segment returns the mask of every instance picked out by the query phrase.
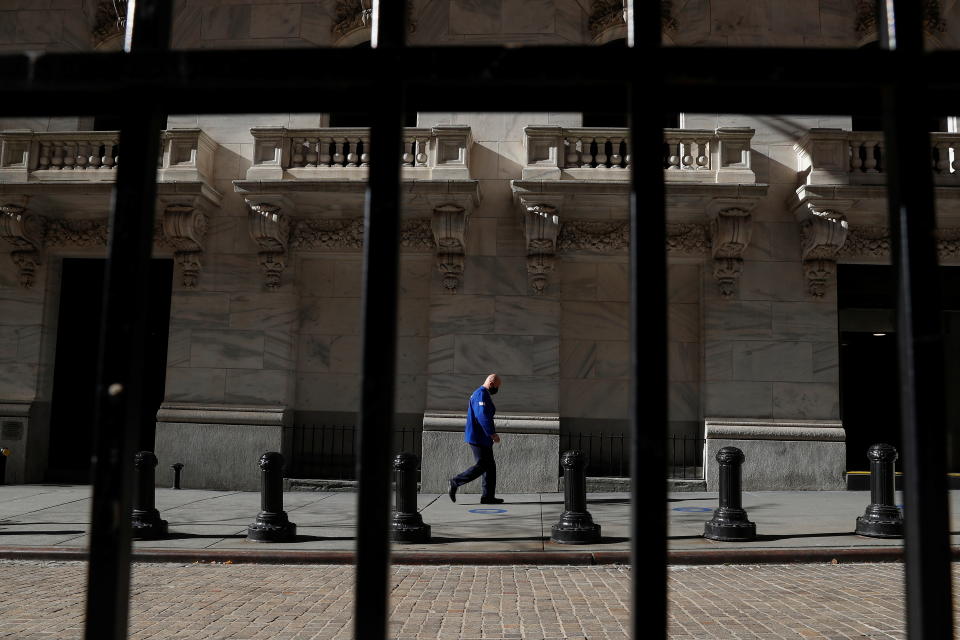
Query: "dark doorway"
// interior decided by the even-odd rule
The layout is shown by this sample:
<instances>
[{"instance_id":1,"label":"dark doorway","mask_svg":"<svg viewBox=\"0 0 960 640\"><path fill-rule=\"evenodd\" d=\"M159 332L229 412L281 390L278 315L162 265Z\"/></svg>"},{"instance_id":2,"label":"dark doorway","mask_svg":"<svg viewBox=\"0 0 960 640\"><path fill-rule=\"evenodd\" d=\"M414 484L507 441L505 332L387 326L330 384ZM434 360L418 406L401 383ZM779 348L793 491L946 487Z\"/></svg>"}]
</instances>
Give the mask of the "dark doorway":
<instances>
[{"instance_id":1,"label":"dark doorway","mask_svg":"<svg viewBox=\"0 0 960 640\"><path fill-rule=\"evenodd\" d=\"M46 482L88 483L94 433L94 411L95 385L102 313L102 292L106 260L68 258L63 260L50 425L50 444ZM144 399L141 416L138 449L153 450L156 413L163 399L173 272L173 260L157 259L151 262L147 349L144 367Z\"/></svg>"},{"instance_id":2,"label":"dark doorway","mask_svg":"<svg viewBox=\"0 0 960 640\"><path fill-rule=\"evenodd\" d=\"M847 469L851 471L869 470L866 450L874 443L885 442L901 448L901 425L895 325L896 289L895 271L889 265L839 265L838 270L838 305L840 340L840 389L841 415L846 433ZM947 465L949 471L960 471L960 267L940 267L940 282L945 354L946 411L948 435Z\"/></svg>"}]
</instances>

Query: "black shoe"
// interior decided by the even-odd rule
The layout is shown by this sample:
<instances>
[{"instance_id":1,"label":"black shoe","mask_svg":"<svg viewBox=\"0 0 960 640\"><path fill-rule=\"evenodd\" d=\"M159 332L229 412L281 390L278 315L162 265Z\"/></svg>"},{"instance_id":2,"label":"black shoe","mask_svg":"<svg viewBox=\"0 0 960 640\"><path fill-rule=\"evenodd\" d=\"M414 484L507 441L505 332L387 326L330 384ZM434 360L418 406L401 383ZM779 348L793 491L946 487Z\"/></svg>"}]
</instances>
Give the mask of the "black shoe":
<instances>
[{"instance_id":1,"label":"black shoe","mask_svg":"<svg viewBox=\"0 0 960 640\"><path fill-rule=\"evenodd\" d=\"M452 502L456 502L456 495L458 486L452 478L449 482L449 487L448 494Z\"/></svg>"},{"instance_id":2,"label":"black shoe","mask_svg":"<svg viewBox=\"0 0 960 640\"><path fill-rule=\"evenodd\" d=\"M500 498L490 497L481 497L480 504L503 504L505 499Z\"/></svg>"}]
</instances>

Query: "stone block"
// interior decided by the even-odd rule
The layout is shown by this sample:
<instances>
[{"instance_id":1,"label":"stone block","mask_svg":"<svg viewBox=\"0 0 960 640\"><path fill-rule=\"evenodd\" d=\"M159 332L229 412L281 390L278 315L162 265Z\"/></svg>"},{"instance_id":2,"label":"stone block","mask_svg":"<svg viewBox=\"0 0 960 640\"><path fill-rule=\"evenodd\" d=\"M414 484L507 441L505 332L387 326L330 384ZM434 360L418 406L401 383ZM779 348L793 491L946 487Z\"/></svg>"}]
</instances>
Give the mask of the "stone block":
<instances>
[{"instance_id":1,"label":"stone block","mask_svg":"<svg viewBox=\"0 0 960 640\"><path fill-rule=\"evenodd\" d=\"M594 263L586 263L563 261L560 265L560 295L563 300L593 300L597 299L598 275L598 265Z\"/></svg>"},{"instance_id":2,"label":"stone block","mask_svg":"<svg viewBox=\"0 0 960 640\"><path fill-rule=\"evenodd\" d=\"M756 381L789 381L810 382L813 376L813 350L810 342L739 341L732 343L733 378L737 380Z\"/></svg>"},{"instance_id":3,"label":"stone block","mask_svg":"<svg viewBox=\"0 0 960 640\"><path fill-rule=\"evenodd\" d=\"M745 261L739 285L739 298L744 301L751 300L804 301L809 297L801 263L797 262L765 262Z\"/></svg>"},{"instance_id":4,"label":"stone block","mask_svg":"<svg viewBox=\"0 0 960 640\"><path fill-rule=\"evenodd\" d=\"M264 339L263 331L209 331L196 329L192 331L191 342L191 367L234 368L258 369L263 367Z\"/></svg>"},{"instance_id":5,"label":"stone block","mask_svg":"<svg viewBox=\"0 0 960 640\"><path fill-rule=\"evenodd\" d=\"M178 328L196 328L207 329L228 327L230 320L230 294L219 293L191 292L176 291L171 298L171 307L170 326Z\"/></svg>"},{"instance_id":6,"label":"stone block","mask_svg":"<svg viewBox=\"0 0 960 640\"><path fill-rule=\"evenodd\" d=\"M283 432L287 419L283 407L266 408L190 405L164 405L158 414L155 451L159 461L156 486L169 486L168 467L177 461L184 464L181 484L183 488L234 491L260 491L259 456L268 451L280 451L289 461L290 453L283 448Z\"/></svg>"},{"instance_id":7,"label":"stone block","mask_svg":"<svg viewBox=\"0 0 960 640\"><path fill-rule=\"evenodd\" d=\"M292 293L272 292L248 293L230 295L230 329L286 330L293 331L299 323L299 301L296 295Z\"/></svg>"},{"instance_id":8,"label":"stone block","mask_svg":"<svg viewBox=\"0 0 960 640\"><path fill-rule=\"evenodd\" d=\"M533 375L533 336L509 336L490 334L483 335L458 335L455 339L455 349L454 372L458 374L473 374L484 375L494 370L501 375Z\"/></svg>"},{"instance_id":9,"label":"stone block","mask_svg":"<svg viewBox=\"0 0 960 640\"><path fill-rule=\"evenodd\" d=\"M700 419L700 387L699 382L668 382L668 417L671 422L695 421Z\"/></svg>"},{"instance_id":10,"label":"stone block","mask_svg":"<svg viewBox=\"0 0 960 640\"><path fill-rule=\"evenodd\" d=\"M170 329L168 337L167 356L167 367L184 367L189 366L190 358L191 333L189 329Z\"/></svg>"},{"instance_id":11,"label":"stone block","mask_svg":"<svg viewBox=\"0 0 960 640\"><path fill-rule=\"evenodd\" d=\"M24 10L16 13L16 41L21 44L55 44L61 40L63 28L63 13L58 11L30 11Z\"/></svg>"},{"instance_id":12,"label":"stone block","mask_svg":"<svg viewBox=\"0 0 960 640\"><path fill-rule=\"evenodd\" d=\"M679 382L690 382L699 381L700 375L701 350L699 343L677 342L669 342L667 346L668 358L668 380ZM616 352L622 354L623 368L624 376L629 374L629 351L627 343L618 345Z\"/></svg>"},{"instance_id":13,"label":"stone block","mask_svg":"<svg viewBox=\"0 0 960 640\"><path fill-rule=\"evenodd\" d=\"M426 407L426 401L427 377L420 375L405 375L398 382L396 386L394 395L395 411L401 413L422 415Z\"/></svg>"},{"instance_id":14,"label":"stone block","mask_svg":"<svg viewBox=\"0 0 960 640\"><path fill-rule=\"evenodd\" d=\"M336 262L330 259L313 259L305 258L298 264L297 275L297 281L301 289L302 295L313 297L332 297L334 286L334 269Z\"/></svg>"},{"instance_id":15,"label":"stone block","mask_svg":"<svg viewBox=\"0 0 960 640\"><path fill-rule=\"evenodd\" d=\"M565 338L571 338L605 340L627 340L629 336L629 308L626 303L612 302L595 302L565 301L562 304L561 323L561 336Z\"/></svg>"},{"instance_id":16,"label":"stone block","mask_svg":"<svg viewBox=\"0 0 960 640\"><path fill-rule=\"evenodd\" d=\"M561 340L560 345L560 374L562 378L571 379L596 377L597 342L581 340Z\"/></svg>"},{"instance_id":17,"label":"stone block","mask_svg":"<svg viewBox=\"0 0 960 640\"><path fill-rule=\"evenodd\" d=\"M221 368L214 369L210 368L178 367L167 369L165 381L165 400L172 402L223 402L225 392L226 370Z\"/></svg>"},{"instance_id":18,"label":"stone block","mask_svg":"<svg viewBox=\"0 0 960 640\"><path fill-rule=\"evenodd\" d=\"M458 294L454 296L435 297L431 299L429 321L431 337L449 334L477 334L494 332L494 317L495 305L489 297L483 296L471 296Z\"/></svg>"},{"instance_id":19,"label":"stone block","mask_svg":"<svg viewBox=\"0 0 960 640\"><path fill-rule=\"evenodd\" d=\"M429 335L430 331L429 317L431 308L426 300L417 298L402 298L398 305L398 336L414 336L425 337Z\"/></svg>"},{"instance_id":20,"label":"stone block","mask_svg":"<svg viewBox=\"0 0 960 640\"><path fill-rule=\"evenodd\" d=\"M827 383L775 382L772 388L772 415L776 418L795 418L812 420L819 419L836 419L840 417L839 398L839 390L836 384Z\"/></svg>"},{"instance_id":21,"label":"stone block","mask_svg":"<svg viewBox=\"0 0 960 640\"><path fill-rule=\"evenodd\" d=\"M503 377L503 386L495 401L498 412L547 413L556 413L558 409L558 401L559 386L556 378L539 376L524 376L511 375ZM434 410L455 411L465 409L469 397L483 382L487 371L482 374L455 374L430 377L427 390L427 406Z\"/></svg>"},{"instance_id":22,"label":"stone block","mask_svg":"<svg viewBox=\"0 0 960 640\"><path fill-rule=\"evenodd\" d=\"M315 373L298 373L296 379L296 397L298 410L309 411L330 411L357 412L359 404L359 376L355 374Z\"/></svg>"},{"instance_id":23,"label":"stone block","mask_svg":"<svg viewBox=\"0 0 960 640\"><path fill-rule=\"evenodd\" d=\"M556 2L552 0L501 0L501 24L503 33L531 34L542 33L553 33L556 29Z\"/></svg>"},{"instance_id":24,"label":"stone block","mask_svg":"<svg viewBox=\"0 0 960 640\"><path fill-rule=\"evenodd\" d=\"M466 251L468 255L489 256L497 256L497 240L499 220L490 218L477 218L470 221L468 230ZM470 158L472 162L475 155Z\"/></svg>"},{"instance_id":25,"label":"stone block","mask_svg":"<svg viewBox=\"0 0 960 640\"><path fill-rule=\"evenodd\" d=\"M707 415L730 417L750 417L767 418L771 416L773 412L772 404L773 400L773 382L716 381L704 383L704 410Z\"/></svg>"},{"instance_id":26,"label":"stone block","mask_svg":"<svg viewBox=\"0 0 960 640\"><path fill-rule=\"evenodd\" d=\"M558 491L559 453L559 419L555 416L504 416L497 419L497 428L503 440L493 448L497 469L497 494L552 492ZM449 480L475 463L470 448L463 440L465 413L437 414L428 412L425 416L422 440L421 481L421 492L446 494ZM480 492L481 479L460 487L458 493L475 494Z\"/></svg>"},{"instance_id":27,"label":"stone block","mask_svg":"<svg viewBox=\"0 0 960 640\"><path fill-rule=\"evenodd\" d=\"M362 340L360 336L333 336L330 340L330 371L334 373L359 373L361 368Z\"/></svg>"},{"instance_id":28,"label":"stone block","mask_svg":"<svg viewBox=\"0 0 960 640\"><path fill-rule=\"evenodd\" d=\"M501 334L528 335L559 335L561 311L561 303L553 299L528 296L496 296L494 303L494 332Z\"/></svg>"},{"instance_id":29,"label":"stone block","mask_svg":"<svg viewBox=\"0 0 960 640\"><path fill-rule=\"evenodd\" d=\"M430 298L430 284L433 267L433 260L428 258L416 258L405 256L400 259L399 282L399 288L398 293L401 298Z\"/></svg>"},{"instance_id":30,"label":"stone block","mask_svg":"<svg viewBox=\"0 0 960 640\"><path fill-rule=\"evenodd\" d=\"M628 341L598 341L596 345L595 373L597 378L630 378L630 356L631 352Z\"/></svg>"},{"instance_id":31,"label":"stone block","mask_svg":"<svg viewBox=\"0 0 960 640\"><path fill-rule=\"evenodd\" d=\"M699 303L701 298L702 266L698 264L669 264L667 273L668 285L668 303ZM623 265L621 272L617 275L626 283L628 282L627 265ZM629 285L623 284L624 288Z\"/></svg>"},{"instance_id":32,"label":"stone block","mask_svg":"<svg viewBox=\"0 0 960 640\"><path fill-rule=\"evenodd\" d=\"M526 152L524 147L524 143L518 140L512 140L498 143L498 148L499 158L497 179L505 180L518 179L522 176L524 167L526 164Z\"/></svg>"},{"instance_id":33,"label":"stone block","mask_svg":"<svg viewBox=\"0 0 960 640\"><path fill-rule=\"evenodd\" d=\"M745 459L742 469L742 488L747 491L770 490L792 491L799 490L839 490L845 488L846 457L844 432L841 423L834 421L718 421L707 419L704 461L707 491L718 491L717 451L725 446L734 446L744 451Z\"/></svg>"},{"instance_id":34,"label":"stone block","mask_svg":"<svg viewBox=\"0 0 960 640\"><path fill-rule=\"evenodd\" d=\"M468 295L525 295L529 287L525 258L511 258L484 256L469 256L465 258L463 281L461 287L462 293Z\"/></svg>"},{"instance_id":35,"label":"stone block","mask_svg":"<svg viewBox=\"0 0 960 640\"><path fill-rule=\"evenodd\" d=\"M298 345L297 370L304 372L330 372L330 342L333 338L332 336L309 334L302 334L299 338Z\"/></svg>"},{"instance_id":36,"label":"stone block","mask_svg":"<svg viewBox=\"0 0 960 640\"><path fill-rule=\"evenodd\" d=\"M35 364L8 362L0 366L0 398L11 401L32 401L37 397L38 385L39 365Z\"/></svg>"},{"instance_id":37,"label":"stone block","mask_svg":"<svg viewBox=\"0 0 960 640\"><path fill-rule=\"evenodd\" d=\"M226 382L225 401L229 403L257 404L286 403L292 400L292 373L287 371L263 369L256 370L228 369L226 375Z\"/></svg>"},{"instance_id":38,"label":"stone block","mask_svg":"<svg viewBox=\"0 0 960 640\"><path fill-rule=\"evenodd\" d=\"M251 18L251 5L224 5L205 8L202 15L201 36L202 40L243 39L248 38L250 34Z\"/></svg>"},{"instance_id":39,"label":"stone block","mask_svg":"<svg viewBox=\"0 0 960 640\"><path fill-rule=\"evenodd\" d=\"M714 341L736 339L771 339L772 310L770 302L742 302L730 300L709 299L704 302L704 319L705 337L707 341Z\"/></svg>"},{"instance_id":40,"label":"stone block","mask_svg":"<svg viewBox=\"0 0 960 640\"><path fill-rule=\"evenodd\" d=\"M629 302L630 297L629 286L629 265L622 262L606 262L598 264L597 299L606 301Z\"/></svg>"},{"instance_id":41,"label":"stone block","mask_svg":"<svg viewBox=\"0 0 960 640\"><path fill-rule=\"evenodd\" d=\"M397 374L414 375L423 374L427 372L428 349L428 339L423 337L399 337L397 345ZM409 377L402 384L406 384Z\"/></svg>"},{"instance_id":42,"label":"stone block","mask_svg":"<svg viewBox=\"0 0 960 640\"><path fill-rule=\"evenodd\" d=\"M295 368L296 362L296 341L295 336L290 330L266 330L264 334L264 369L270 369L291 370Z\"/></svg>"},{"instance_id":43,"label":"stone block","mask_svg":"<svg viewBox=\"0 0 960 640\"><path fill-rule=\"evenodd\" d=\"M358 335L360 330L360 300L349 298L333 299L304 299L301 306L301 332L306 333L334 335Z\"/></svg>"},{"instance_id":44,"label":"stone block","mask_svg":"<svg viewBox=\"0 0 960 640\"><path fill-rule=\"evenodd\" d=\"M455 336L451 334L429 338L428 349L428 371L432 374L453 373L454 363L454 350Z\"/></svg>"},{"instance_id":45,"label":"stone block","mask_svg":"<svg viewBox=\"0 0 960 640\"><path fill-rule=\"evenodd\" d=\"M672 342L697 342L701 340L700 323L700 308L698 304L682 304L670 303L667 307L667 322L668 340Z\"/></svg>"},{"instance_id":46,"label":"stone block","mask_svg":"<svg viewBox=\"0 0 960 640\"><path fill-rule=\"evenodd\" d=\"M299 36L301 13L301 4L288 4L286 5L254 5L251 9L250 31L249 35L253 38L291 38Z\"/></svg>"},{"instance_id":47,"label":"stone block","mask_svg":"<svg viewBox=\"0 0 960 640\"><path fill-rule=\"evenodd\" d=\"M560 413L566 417L577 418L623 419L628 418L630 381L619 379L560 379Z\"/></svg>"},{"instance_id":48,"label":"stone block","mask_svg":"<svg viewBox=\"0 0 960 640\"><path fill-rule=\"evenodd\" d=\"M815 302L811 300L806 302L774 302L771 306L771 337L778 340L808 340L814 342L838 342L837 312L835 303L829 302Z\"/></svg>"},{"instance_id":49,"label":"stone block","mask_svg":"<svg viewBox=\"0 0 960 640\"><path fill-rule=\"evenodd\" d=\"M812 343L813 359L813 374L815 382L824 382L837 384L839 381L839 345L835 342L830 342L826 343Z\"/></svg>"},{"instance_id":50,"label":"stone block","mask_svg":"<svg viewBox=\"0 0 960 640\"><path fill-rule=\"evenodd\" d=\"M451 0L450 9L449 25L451 34L465 35L492 34L500 32L501 27L500 16L501 0Z\"/></svg>"}]
</instances>

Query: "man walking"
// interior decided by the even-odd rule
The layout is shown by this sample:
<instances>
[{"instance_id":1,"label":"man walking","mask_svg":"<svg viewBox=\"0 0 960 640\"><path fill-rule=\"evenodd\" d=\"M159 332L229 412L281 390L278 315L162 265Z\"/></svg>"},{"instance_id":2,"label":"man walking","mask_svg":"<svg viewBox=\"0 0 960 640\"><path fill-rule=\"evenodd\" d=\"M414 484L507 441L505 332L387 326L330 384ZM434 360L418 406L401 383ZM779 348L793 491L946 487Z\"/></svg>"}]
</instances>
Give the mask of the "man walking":
<instances>
[{"instance_id":1,"label":"man walking","mask_svg":"<svg viewBox=\"0 0 960 640\"><path fill-rule=\"evenodd\" d=\"M494 421L495 407L491 397L498 392L502 380L493 372L478 389L474 391L469 400L464 439L471 447L475 460L475 465L469 468L449 481L449 498L456 503L456 494L458 487L472 481L482 475L482 490L480 503L485 504L501 504L505 500L495 497L496 487L496 465L493 455L493 444L501 441L496 432Z\"/></svg>"}]
</instances>

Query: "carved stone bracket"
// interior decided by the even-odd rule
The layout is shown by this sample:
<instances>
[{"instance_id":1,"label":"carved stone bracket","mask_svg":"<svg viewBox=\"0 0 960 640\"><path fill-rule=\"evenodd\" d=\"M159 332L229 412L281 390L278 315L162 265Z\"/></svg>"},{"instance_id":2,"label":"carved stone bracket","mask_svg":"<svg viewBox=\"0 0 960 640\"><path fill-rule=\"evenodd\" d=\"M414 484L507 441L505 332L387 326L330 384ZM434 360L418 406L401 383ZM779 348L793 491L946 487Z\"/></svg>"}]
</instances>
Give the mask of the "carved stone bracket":
<instances>
[{"instance_id":1,"label":"carved stone bracket","mask_svg":"<svg viewBox=\"0 0 960 640\"><path fill-rule=\"evenodd\" d=\"M523 203L525 212L524 219L527 253L527 268L530 285L536 294L542 294L547 286L548 274L554 270L560 224L557 207L543 203Z\"/></svg>"},{"instance_id":2,"label":"carved stone bracket","mask_svg":"<svg viewBox=\"0 0 960 640\"><path fill-rule=\"evenodd\" d=\"M447 291L455 294L461 283L464 270L466 234L467 229L468 215L463 207L451 204L445 204L434 208L431 226L434 241L436 245L436 264L441 276L442 284Z\"/></svg>"},{"instance_id":3,"label":"carved stone bracket","mask_svg":"<svg viewBox=\"0 0 960 640\"><path fill-rule=\"evenodd\" d=\"M710 231L712 251L714 262L714 276L717 281L721 294L726 298L734 295L742 270L742 256L751 239L752 227L751 204L736 205L731 206L724 203L714 203L707 211L710 222Z\"/></svg>"},{"instance_id":4,"label":"carved stone bracket","mask_svg":"<svg viewBox=\"0 0 960 640\"><path fill-rule=\"evenodd\" d=\"M162 230L165 237L174 248L174 258L181 267L184 288L192 288L196 286L201 266L201 259L203 252L203 242L207 229L207 218L203 212L189 205L170 205L165 208L162 217Z\"/></svg>"},{"instance_id":5,"label":"carved stone bracket","mask_svg":"<svg viewBox=\"0 0 960 640\"><path fill-rule=\"evenodd\" d=\"M274 204L247 201L250 209L249 218L249 232L251 237L260 249L258 253L258 261L265 273L265 284L268 289L278 289L281 284L281 276L286 266L288 248L290 232L290 219L281 212L281 207Z\"/></svg>"},{"instance_id":6,"label":"carved stone bracket","mask_svg":"<svg viewBox=\"0 0 960 640\"><path fill-rule=\"evenodd\" d=\"M798 209L796 214L800 220L801 247L804 272L807 280L809 293L816 297L823 297L828 282L835 272L836 259L847 238L848 224L843 213L838 209L825 207L808 203L806 209Z\"/></svg>"},{"instance_id":7,"label":"carved stone bracket","mask_svg":"<svg viewBox=\"0 0 960 640\"><path fill-rule=\"evenodd\" d=\"M15 248L11 253L11 259L18 272L20 285L25 288L31 288L34 284L36 271L40 264L40 256L43 246L44 222L42 217L34 214L27 213L25 207L18 204L5 204L0 206L0 237Z\"/></svg>"}]
</instances>

